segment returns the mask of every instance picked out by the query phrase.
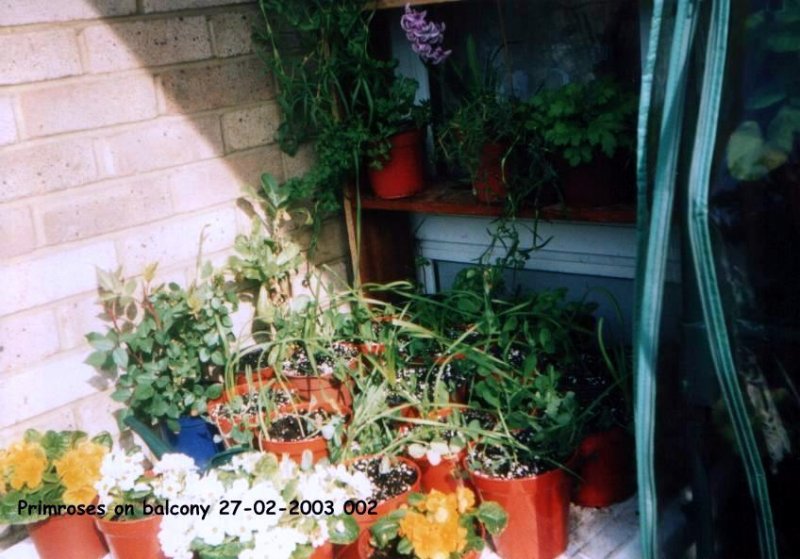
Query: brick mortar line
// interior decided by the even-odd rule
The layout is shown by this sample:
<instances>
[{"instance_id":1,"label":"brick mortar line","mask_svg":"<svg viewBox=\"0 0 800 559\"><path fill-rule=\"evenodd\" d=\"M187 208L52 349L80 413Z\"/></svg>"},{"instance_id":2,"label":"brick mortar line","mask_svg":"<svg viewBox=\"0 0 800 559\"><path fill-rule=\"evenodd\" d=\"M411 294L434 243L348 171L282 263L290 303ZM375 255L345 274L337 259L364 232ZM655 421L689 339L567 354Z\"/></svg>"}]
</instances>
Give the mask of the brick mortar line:
<instances>
[{"instance_id":1,"label":"brick mortar line","mask_svg":"<svg viewBox=\"0 0 800 559\"><path fill-rule=\"evenodd\" d=\"M189 68L214 67L250 60L259 60L258 55L251 53L222 58L215 56L204 59L179 62L157 66L142 66L126 69L95 73L90 73L16 84L9 84L0 86L0 94L5 96L70 85L83 85L140 76L146 76L154 78L170 71ZM271 74L265 74L265 78L271 81Z\"/></svg>"},{"instance_id":2,"label":"brick mortar line","mask_svg":"<svg viewBox=\"0 0 800 559\"><path fill-rule=\"evenodd\" d=\"M238 151L205 158L201 158L180 164L121 175L104 176L90 182L82 184L47 192L40 192L6 201L0 203L0 208L5 209L28 205L45 204L50 201L85 194L90 194L95 189L100 189L106 187L112 187L120 183L134 179L140 179L157 178L161 175L202 163L218 160L223 162L227 159L233 159L247 156L270 146L277 146L274 142L270 144L264 144Z\"/></svg>"},{"instance_id":3,"label":"brick mortar line","mask_svg":"<svg viewBox=\"0 0 800 559\"><path fill-rule=\"evenodd\" d=\"M101 140L114 134L114 130L125 132L158 120L188 120L199 119L216 115L221 117L227 114L242 110L253 109L272 104L276 106L280 115L280 108L272 97L271 99L255 101L229 106L187 113L176 113L170 114L159 112L156 116L141 120L107 125L89 129L56 133L44 136L26 137L21 137L22 122L14 122L17 124L18 140L0 147L0 154L19 148L30 147L64 140L97 139ZM21 110L19 106L19 98L10 96L15 114L15 120L21 120ZM274 139L271 143L262 145L271 145L275 143Z\"/></svg>"},{"instance_id":4,"label":"brick mortar line","mask_svg":"<svg viewBox=\"0 0 800 559\"><path fill-rule=\"evenodd\" d=\"M206 16L206 17L245 10L248 6L257 7L257 2L248 0L221 6L212 6L204 8L192 8L170 11L144 12L142 0L137 0L137 8L135 13L121 16L100 16L90 19L76 19L61 21L41 22L0 26L0 36L63 29L74 28L79 30L96 25L103 25L110 26L122 23L166 19L176 19L181 17Z\"/></svg>"}]
</instances>

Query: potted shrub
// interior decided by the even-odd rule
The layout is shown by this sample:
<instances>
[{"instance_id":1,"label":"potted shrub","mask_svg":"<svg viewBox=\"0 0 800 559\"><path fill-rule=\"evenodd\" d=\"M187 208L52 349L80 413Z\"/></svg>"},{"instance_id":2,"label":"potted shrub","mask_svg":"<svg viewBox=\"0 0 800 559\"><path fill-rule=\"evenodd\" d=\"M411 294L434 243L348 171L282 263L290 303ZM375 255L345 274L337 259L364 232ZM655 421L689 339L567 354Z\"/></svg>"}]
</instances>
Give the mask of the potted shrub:
<instances>
[{"instance_id":1,"label":"potted shrub","mask_svg":"<svg viewBox=\"0 0 800 559\"><path fill-rule=\"evenodd\" d=\"M310 454L310 462L315 463L329 456L328 447L335 438L340 439L345 418L337 413L333 407L325 404L302 403L286 406L282 409L273 412L268 423L264 428L259 439L260 448L267 452L271 452L279 456L286 456L299 463L305 460L306 453Z\"/></svg>"},{"instance_id":2,"label":"potted shrub","mask_svg":"<svg viewBox=\"0 0 800 559\"><path fill-rule=\"evenodd\" d=\"M106 514L96 519L97 527L103 533L113 559L165 559L158 537L162 516L150 512L181 490L186 490L186 482L197 480L196 467L192 459L182 454L165 454L150 472L145 469L145 456L140 452L127 453L120 450L106 455L101 468L102 477L96 485L99 495L99 503L105 507Z\"/></svg>"},{"instance_id":3,"label":"potted shrub","mask_svg":"<svg viewBox=\"0 0 800 559\"><path fill-rule=\"evenodd\" d=\"M425 494L415 493L409 496L408 506L392 512L377 521L370 530L362 533L359 539L359 554L361 559L435 559L440 558L457 559L477 559L485 544L483 537L484 531L495 537L503 531L507 523L506 514L497 503L485 501L477 507L474 492L466 488L459 488L448 494L435 490Z\"/></svg>"},{"instance_id":4,"label":"potted shrub","mask_svg":"<svg viewBox=\"0 0 800 559\"><path fill-rule=\"evenodd\" d=\"M346 511L352 502L361 501L369 497L371 490L369 479L358 473L348 473L344 468L318 464L313 467L303 467L290 460L279 461L274 454L252 452L235 455L229 463L214 468L189 486L189 491L175 497L174 504L202 504L213 508L206 517L170 515L164 517L159 536L163 550L168 557L190 558L194 552L199 558L232 559L333 559L333 544L346 544L355 540L358 534L357 524Z\"/></svg>"},{"instance_id":5,"label":"potted shrub","mask_svg":"<svg viewBox=\"0 0 800 559\"><path fill-rule=\"evenodd\" d=\"M111 447L111 438L106 432L90 439L85 433L77 431L48 432L42 433L29 429L21 440L0 451L0 522L11 524L25 524L41 559L98 559L105 556L108 550L94 524L94 515L100 514L95 502L97 495L94 485L100 478L101 463ZM18 505L24 501L34 506L21 510Z\"/></svg>"},{"instance_id":6,"label":"potted shrub","mask_svg":"<svg viewBox=\"0 0 800 559\"><path fill-rule=\"evenodd\" d=\"M585 83L571 83L557 89L541 91L526 103L527 129L541 137L554 159L553 163L557 171L566 205L576 207L602 206L633 199L633 169L632 156L635 146L635 127L638 108L636 95L610 79L598 79Z\"/></svg>"},{"instance_id":7,"label":"potted shrub","mask_svg":"<svg viewBox=\"0 0 800 559\"><path fill-rule=\"evenodd\" d=\"M96 351L89 356L88 363L116 376L116 389L111 398L127 404L117 417L122 423L129 414L144 422L161 427L167 439L176 451L191 455L202 467L217 450L211 423L204 418L208 401L221 395L222 387L214 377L225 367L229 352L228 348L233 339L230 312L236 303L235 295L226 289L224 281L208 264L201 270L199 283L195 282L186 290L175 284L152 286L156 266L150 266L144 271L142 284L122 278L121 271L111 272L98 271L100 299L110 326L104 333L89 333L86 338ZM140 298L133 297L138 289L141 294Z\"/></svg>"},{"instance_id":8,"label":"potted shrub","mask_svg":"<svg viewBox=\"0 0 800 559\"><path fill-rule=\"evenodd\" d=\"M502 373L488 376L476 385L475 392L488 408L497 414L499 423L493 434L485 434L483 440L470 448L466 461L471 480L482 500L497 501L508 513L508 528L494 542L499 555L506 559L553 559L566 549L568 537L568 514L571 482L563 468L573 454L578 441L577 408L573 393L562 393L558 388L558 374L550 367L546 372L530 371L523 375Z\"/></svg>"}]
</instances>

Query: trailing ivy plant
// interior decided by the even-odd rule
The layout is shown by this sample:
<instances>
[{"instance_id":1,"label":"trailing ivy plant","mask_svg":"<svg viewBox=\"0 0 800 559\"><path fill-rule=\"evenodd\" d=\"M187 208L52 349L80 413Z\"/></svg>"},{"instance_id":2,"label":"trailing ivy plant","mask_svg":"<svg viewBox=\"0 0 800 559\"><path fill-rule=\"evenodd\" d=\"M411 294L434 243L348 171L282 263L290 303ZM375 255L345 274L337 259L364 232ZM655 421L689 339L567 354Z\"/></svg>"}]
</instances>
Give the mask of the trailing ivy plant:
<instances>
[{"instance_id":1,"label":"trailing ivy plant","mask_svg":"<svg viewBox=\"0 0 800 559\"><path fill-rule=\"evenodd\" d=\"M92 332L85 337L95 350L87 359L87 363L113 375L117 383L112 398L128 406L117 415L121 425L130 414L153 425L162 422L175 433L180 429L178 419L183 416L196 416L205 413L207 401L221 396L221 385L215 382L215 374L226 365L230 345L234 340L230 312L236 308L236 295L227 288L221 276L215 274L208 263L200 272L199 280L184 289L175 283L152 286L156 265L146 267L141 282L123 277L121 270L111 271L98 270L100 302L105 310L101 316L109 323L105 332Z\"/></svg>"}]
</instances>

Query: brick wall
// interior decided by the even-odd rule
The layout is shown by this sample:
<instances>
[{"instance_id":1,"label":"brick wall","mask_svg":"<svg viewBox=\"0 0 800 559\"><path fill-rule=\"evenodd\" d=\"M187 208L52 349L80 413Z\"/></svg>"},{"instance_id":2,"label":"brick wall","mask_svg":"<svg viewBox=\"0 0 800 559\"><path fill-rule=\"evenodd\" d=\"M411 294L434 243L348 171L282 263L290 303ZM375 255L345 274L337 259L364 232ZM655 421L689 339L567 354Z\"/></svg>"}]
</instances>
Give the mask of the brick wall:
<instances>
[{"instance_id":1,"label":"brick wall","mask_svg":"<svg viewBox=\"0 0 800 559\"><path fill-rule=\"evenodd\" d=\"M137 274L148 261L160 260L161 279L190 280L201 230L208 225L204 253L215 262L223 261L237 231L247 230L247 221L233 203L244 183L254 184L263 171L281 177L301 171L307 162L288 158L271 142L278 118L273 85L250 48L250 29L258 14L253 3L225 0L0 0L0 327L0 445L29 427L81 428L92 432L114 428L108 384L83 362L88 352L82 335L101 326L95 301L95 266L108 269L123 266L127 274ZM344 238L340 221L327 223L320 252L323 260L344 274Z\"/></svg>"}]
</instances>

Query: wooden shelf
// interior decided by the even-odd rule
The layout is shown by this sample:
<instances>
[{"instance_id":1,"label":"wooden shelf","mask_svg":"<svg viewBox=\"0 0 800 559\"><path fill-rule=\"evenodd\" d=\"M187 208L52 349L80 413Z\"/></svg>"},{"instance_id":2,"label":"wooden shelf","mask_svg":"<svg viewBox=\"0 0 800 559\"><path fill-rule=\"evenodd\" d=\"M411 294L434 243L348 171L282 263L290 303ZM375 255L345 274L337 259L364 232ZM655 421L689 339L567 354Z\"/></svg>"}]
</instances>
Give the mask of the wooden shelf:
<instances>
[{"instance_id":1,"label":"wooden shelf","mask_svg":"<svg viewBox=\"0 0 800 559\"><path fill-rule=\"evenodd\" d=\"M393 200L377 198L367 189L362 190L361 205L364 210L377 210L431 214L498 217L502 214L502 206L484 204L477 201L468 187L454 183L442 183L428 186L424 191L413 197ZM549 220L627 224L636 222L636 211L634 205L621 205L593 208L567 208L560 204L542 207L538 213L539 218ZM519 213L520 217L534 218L537 212L532 208L524 208Z\"/></svg>"},{"instance_id":2,"label":"wooden shelf","mask_svg":"<svg viewBox=\"0 0 800 559\"><path fill-rule=\"evenodd\" d=\"M376 0L370 7L380 10L380 9L401 8L408 4L412 6L417 6L464 1L462 0Z\"/></svg>"}]
</instances>

